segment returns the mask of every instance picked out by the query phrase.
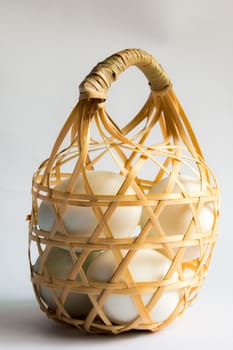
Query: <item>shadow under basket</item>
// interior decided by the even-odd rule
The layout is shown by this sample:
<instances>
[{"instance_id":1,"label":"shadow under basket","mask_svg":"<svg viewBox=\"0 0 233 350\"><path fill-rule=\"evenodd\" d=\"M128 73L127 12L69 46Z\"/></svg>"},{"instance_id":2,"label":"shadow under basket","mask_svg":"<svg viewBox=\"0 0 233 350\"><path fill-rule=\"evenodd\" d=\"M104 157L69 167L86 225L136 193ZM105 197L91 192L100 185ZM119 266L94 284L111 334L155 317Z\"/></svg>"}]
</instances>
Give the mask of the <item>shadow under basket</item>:
<instances>
[{"instance_id":1,"label":"shadow under basket","mask_svg":"<svg viewBox=\"0 0 233 350\"><path fill-rule=\"evenodd\" d=\"M186 116L174 92L170 81L161 66L151 55L139 49L127 49L113 55L97 65L81 84L79 100L59 133L48 159L43 162L33 176L32 189L32 210L29 216L29 255L31 278L37 300L42 310L49 317L66 323L88 332L116 334L132 330L158 331L180 316L195 299L206 276L218 233L219 213L219 189L215 176L207 166L197 140ZM121 129L105 110L106 94L113 81L127 68L133 64L143 72L149 83L150 91L148 98L138 114Z\"/></svg>"}]
</instances>

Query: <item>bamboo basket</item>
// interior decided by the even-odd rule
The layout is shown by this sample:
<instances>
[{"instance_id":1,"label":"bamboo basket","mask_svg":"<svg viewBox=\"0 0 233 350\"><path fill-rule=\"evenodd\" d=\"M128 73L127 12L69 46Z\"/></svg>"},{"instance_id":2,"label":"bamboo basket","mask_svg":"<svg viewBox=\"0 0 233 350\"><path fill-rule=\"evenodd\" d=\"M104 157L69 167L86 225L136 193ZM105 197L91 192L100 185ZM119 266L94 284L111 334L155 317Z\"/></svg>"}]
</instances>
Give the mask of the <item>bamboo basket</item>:
<instances>
[{"instance_id":1,"label":"bamboo basket","mask_svg":"<svg viewBox=\"0 0 233 350\"><path fill-rule=\"evenodd\" d=\"M36 297L41 309L49 318L61 321L88 332L116 334L132 330L141 330L158 331L180 316L184 311L196 298L206 276L218 233L219 211L219 190L216 178L206 164L197 140L189 122L174 92L170 81L160 64L148 53L139 49L127 49L113 55L97 65L81 84L79 100L65 123L58 136L48 159L43 162L33 176L32 187L32 210L29 216L29 254L31 279ZM150 91L148 98L138 114L121 129L105 110L106 95L113 81L130 66L136 66L143 72L149 83ZM135 281L129 268L130 262L138 251L146 249L158 250L170 259L170 267L161 280L140 282ZM125 206L129 207L140 206L147 212L148 219L145 225L140 227L136 235L130 235L126 237L115 237L108 223L116 208ZM70 235L63 224L63 216L68 206L90 207L99 221L90 236ZM88 280L84 264L91 252L111 250L118 264L118 267L108 282L97 282ZM115 172L124 176L124 181L116 195L96 195L88 182L87 172L109 166L110 162ZM159 224L160 213L168 206L180 205L186 205L191 213L190 223L183 234L168 235ZM128 322L117 324L110 319L104 310L104 304L110 296L119 294L130 295L138 313L136 317ZM65 249L73 262L73 267L65 279L54 278L49 272L46 260L50 252L55 247ZM179 294L179 302L169 316L161 322L154 322L150 313L167 290L177 290ZM88 315L74 318L66 308L65 301L70 292L88 296L91 306ZM38 224L38 213L42 201L50 204L55 217L55 221L50 231L42 230ZM179 175L191 175L200 181L200 190L191 193L184 188L179 191L173 191L176 186L182 187L179 181ZM210 231L203 231L199 221L199 215L205 203L211 203L213 210L213 220ZM83 194L73 194L74 186L81 173L87 193ZM150 193L150 188L165 178L169 178L167 185L162 193ZM199 253L197 258L185 261L182 258L186 250L195 246ZM42 287L49 288L55 307L48 306L41 294ZM55 189L55 185L68 178L65 193ZM144 303L142 297L145 293L151 293L152 297L148 303ZM36 270L32 254L39 257L39 266ZM159 234L155 237L148 234L154 226ZM125 194L129 187L133 188L135 194ZM179 276L176 280L172 278L175 272ZM122 254L123 249L128 254Z\"/></svg>"}]
</instances>

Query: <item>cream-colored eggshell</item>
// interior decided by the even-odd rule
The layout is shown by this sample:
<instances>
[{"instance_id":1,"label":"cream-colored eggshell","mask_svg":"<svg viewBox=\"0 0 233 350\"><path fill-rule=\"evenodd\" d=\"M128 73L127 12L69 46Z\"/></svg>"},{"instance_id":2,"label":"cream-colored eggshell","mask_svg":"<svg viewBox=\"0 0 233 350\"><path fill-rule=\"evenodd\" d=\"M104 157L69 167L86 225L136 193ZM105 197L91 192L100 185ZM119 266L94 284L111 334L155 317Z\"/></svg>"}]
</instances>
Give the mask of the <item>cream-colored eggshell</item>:
<instances>
[{"instance_id":1,"label":"cream-colored eggshell","mask_svg":"<svg viewBox=\"0 0 233 350\"><path fill-rule=\"evenodd\" d=\"M73 235L86 236L90 236L98 223L98 220L92 208L90 207L72 206L68 206L63 217L63 222L68 234ZM114 237L127 237L133 232L139 223L142 209L140 206L124 206L120 207L117 207L108 222L110 228ZM87 178L94 194L99 195L115 195L119 190L125 179L125 177L116 173L108 171L93 170L87 172ZM43 201L39 207L38 222L40 229L49 232L51 230L55 220L55 214L49 202ZM76 194L86 194L82 175L80 175L77 180L73 193ZM55 188L57 191L65 192L69 178L60 182ZM126 190L126 195L135 194L134 190L130 187ZM102 206L102 211L105 212L107 208ZM105 236L102 232L101 237Z\"/></svg>"},{"instance_id":2,"label":"cream-colored eggshell","mask_svg":"<svg viewBox=\"0 0 233 350\"><path fill-rule=\"evenodd\" d=\"M46 259L46 266L50 277L63 280L67 279L74 265L72 258L68 251L60 248L54 247L50 251ZM68 313L73 317L85 317L92 307L92 304L87 295L84 294L71 292L67 297L64 306ZM40 294L43 300L52 310L56 310L57 306L56 302L55 302L50 289L46 287L40 287ZM85 264L84 269L86 269L93 259L101 253L95 252L89 255ZM41 260L39 256L33 268L35 272L39 271L40 262ZM62 290L58 289L56 292L57 296L60 297ZM77 280L80 279L78 275Z\"/></svg>"},{"instance_id":3,"label":"cream-colored eggshell","mask_svg":"<svg viewBox=\"0 0 233 350\"><path fill-rule=\"evenodd\" d=\"M146 249L138 251L129 264L128 268L135 282L157 281L162 280L170 267L171 261L163 255L158 252L153 250ZM138 312L131 296L132 295L111 294L102 307L104 311L111 321L120 324L133 321L138 316ZM87 276L90 281L96 281L109 282L118 265L111 250L105 252L92 261L87 270ZM176 307L179 301L179 294L177 290L165 291L155 306L149 314L154 322L161 322L169 317ZM142 300L146 306L154 294L147 294L142 296ZM172 278L175 282L179 277L175 271ZM123 255L125 255L127 251L122 251Z\"/></svg>"},{"instance_id":4,"label":"cream-colored eggshell","mask_svg":"<svg viewBox=\"0 0 233 350\"><path fill-rule=\"evenodd\" d=\"M193 216L192 212L188 204L180 204L176 205L167 205L163 210L159 216L158 220L163 230L166 235L184 235L186 232ZM211 230L213 224L214 216L214 203L205 203L202 208L199 214L199 219L200 225L202 232L207 232ZM188 176L183 176L181 175L177 177L179 181L187 193L192 193L199 192L201 187L201 183L197 178L193 178ZM199 246L193 246L186 249L183 255L182 261L187 261L195 259L200 257L200 250ZM149 192L149 194L156 194L164 192L168 183L169 178L165 178L159 182L154 185ZM142 212L142 216L140 221L143 228L149 218L149 216L145 208L144 208ZM154 226L152 226L148 235L158 237L159 234ZM171 193L182 193L180 188L176 183ZM198 232L197 228L193 229Z\"/></svg>"}]
</instances>

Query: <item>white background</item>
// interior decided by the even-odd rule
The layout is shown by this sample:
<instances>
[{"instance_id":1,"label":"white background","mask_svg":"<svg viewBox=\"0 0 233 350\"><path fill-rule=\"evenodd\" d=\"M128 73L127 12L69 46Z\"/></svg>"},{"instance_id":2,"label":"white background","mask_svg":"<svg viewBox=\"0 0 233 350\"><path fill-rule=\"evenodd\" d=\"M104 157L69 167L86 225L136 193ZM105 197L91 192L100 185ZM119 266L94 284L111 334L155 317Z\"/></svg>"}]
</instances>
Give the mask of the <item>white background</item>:
<instances>
[{"instance_id":1,"label":"white background","mask_svg":"<svg viewBox=\"0 0 233 350\"><path fill-rule=\"evenodd\" d=\"M232 304L233 287L232 260L233 245L232 221L232 199L233 101L232 94L233 68L233 2L229 0L145 0L141 1L129 0L91 0L87 1L71 0L0 0L0 145L1 149L0 214L1 221L0 232L0 348L66 348L108 348L117 349L121 347L133 348L140 347L166 349L210 349L222 347L229 349L233 347ZM190 120L209 165L217 175L221 189L221 230L208 276L197 301L182 317L165 330L155 334L139 333L110 337L82 335L75 330L48 320L36 304L29 278L27 254L27 224L24 219L31 209L30 199L31 177L41 162L48 156L57 134L78 98L78 85L96 63L115 52L128 47L138 47L149 51L161 63L172 80L174 88ZM130 68L113 86L109 94L109 109L116 121L121 122L121 110L126 111L124 118L131 118L142 103L148 92L147 84L141 73ZM126 99L132 101L128 105Z\"/></svg>"}]
</instances>

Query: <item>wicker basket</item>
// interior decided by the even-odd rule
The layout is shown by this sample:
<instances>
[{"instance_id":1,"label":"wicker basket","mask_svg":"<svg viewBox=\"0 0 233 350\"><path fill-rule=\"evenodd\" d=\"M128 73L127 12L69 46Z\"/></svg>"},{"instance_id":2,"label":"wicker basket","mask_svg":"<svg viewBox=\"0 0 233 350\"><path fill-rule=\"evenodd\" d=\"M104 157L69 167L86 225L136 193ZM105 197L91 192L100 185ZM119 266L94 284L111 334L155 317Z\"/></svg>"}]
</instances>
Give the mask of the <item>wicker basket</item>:
<instances>
[{"instance_id":1,"label":"wicker basket","mask_svg":"<svg viewBox=\"0 0 233 350\"><path fill-rule=\"evenodd\" d=\"M219 211L219 191L216 178L206 164L196 138L185 114L172 88L171 83L162 68L151 55L139 49L127 49L111 56L96 66L80 85L80 98L58 135L49 158L43 162L33 176L32 193L32 213L28 216L29 224L29 254L31 278L37 300L41 308L49 318L61 321L88 332L101 333L119 333L131 330L144 330L157 331L164 327L183 313L196 297L207 273L218 231ZM141 110L128 124L121 128L113 121L105 109L106 93L119 74L132 65L137 66L148 79L151 90L148 98ZM129 265L137 252L145 249L156 250L169 257L170 265L168 271L160 280L139 282L134 280ZM136 234L125 237L115 237L108 223L116 208L125 206L129 207L141 206L149 218ZM64 226L63 216L68 206L90 207L97 218L98 222L91 235L87 236L69 234ZM113 171L125 177L124 182L116 195L95 195L88 181L87 172L96 169L110 168L111 161ZM85 264L91 252L99 252L111 250L118 267L107 282L88 280ZM104 310L104 304L111 295L130 295L138 313L136 317L129 322L113 323ZM191 213L190 223L183 233L178 232L174 235L168 235L160 224L160 215L167 206L187 205ZM53 278L46 263L49 253L55 247L65 249L74 264L66 279ZM179 301L169 316L164 321L154 322L150 313L167 290L176 290L179 294ZM74 317L66 307L65 300L70 293L88 296L91 306L89 312L84 317ZM42 201L50 204L55 220L50 231L41 229L38 224L38 213ZM213 219L209 230L203 230L200 224L199 215L205 203L210 203L213 213ZM200 190L191 193L178 181L182 175L190 175L200 181ZM87 193L83 194L73 193L74 186L81 173ZM161 193L151 193L150 188L164 179L168 178L165 190ZM182 259L185 251L193 247L199 251L198 257L188 260ZM50 291L55 307L48 305L41 294L41 290L46 287ZM68 178L65 193L53 187ZM142 296L150 292L152 296L148 303L143 302ZM150 230L154 227L158 231L157 236L149 235ZM134 190L134 194L125 193L130 186ZM37 269L33 255L39 257ZM174 272L178 277L174 281ZM180 189L176 192L177 185Z\"/></svg>"}]
</instances>

